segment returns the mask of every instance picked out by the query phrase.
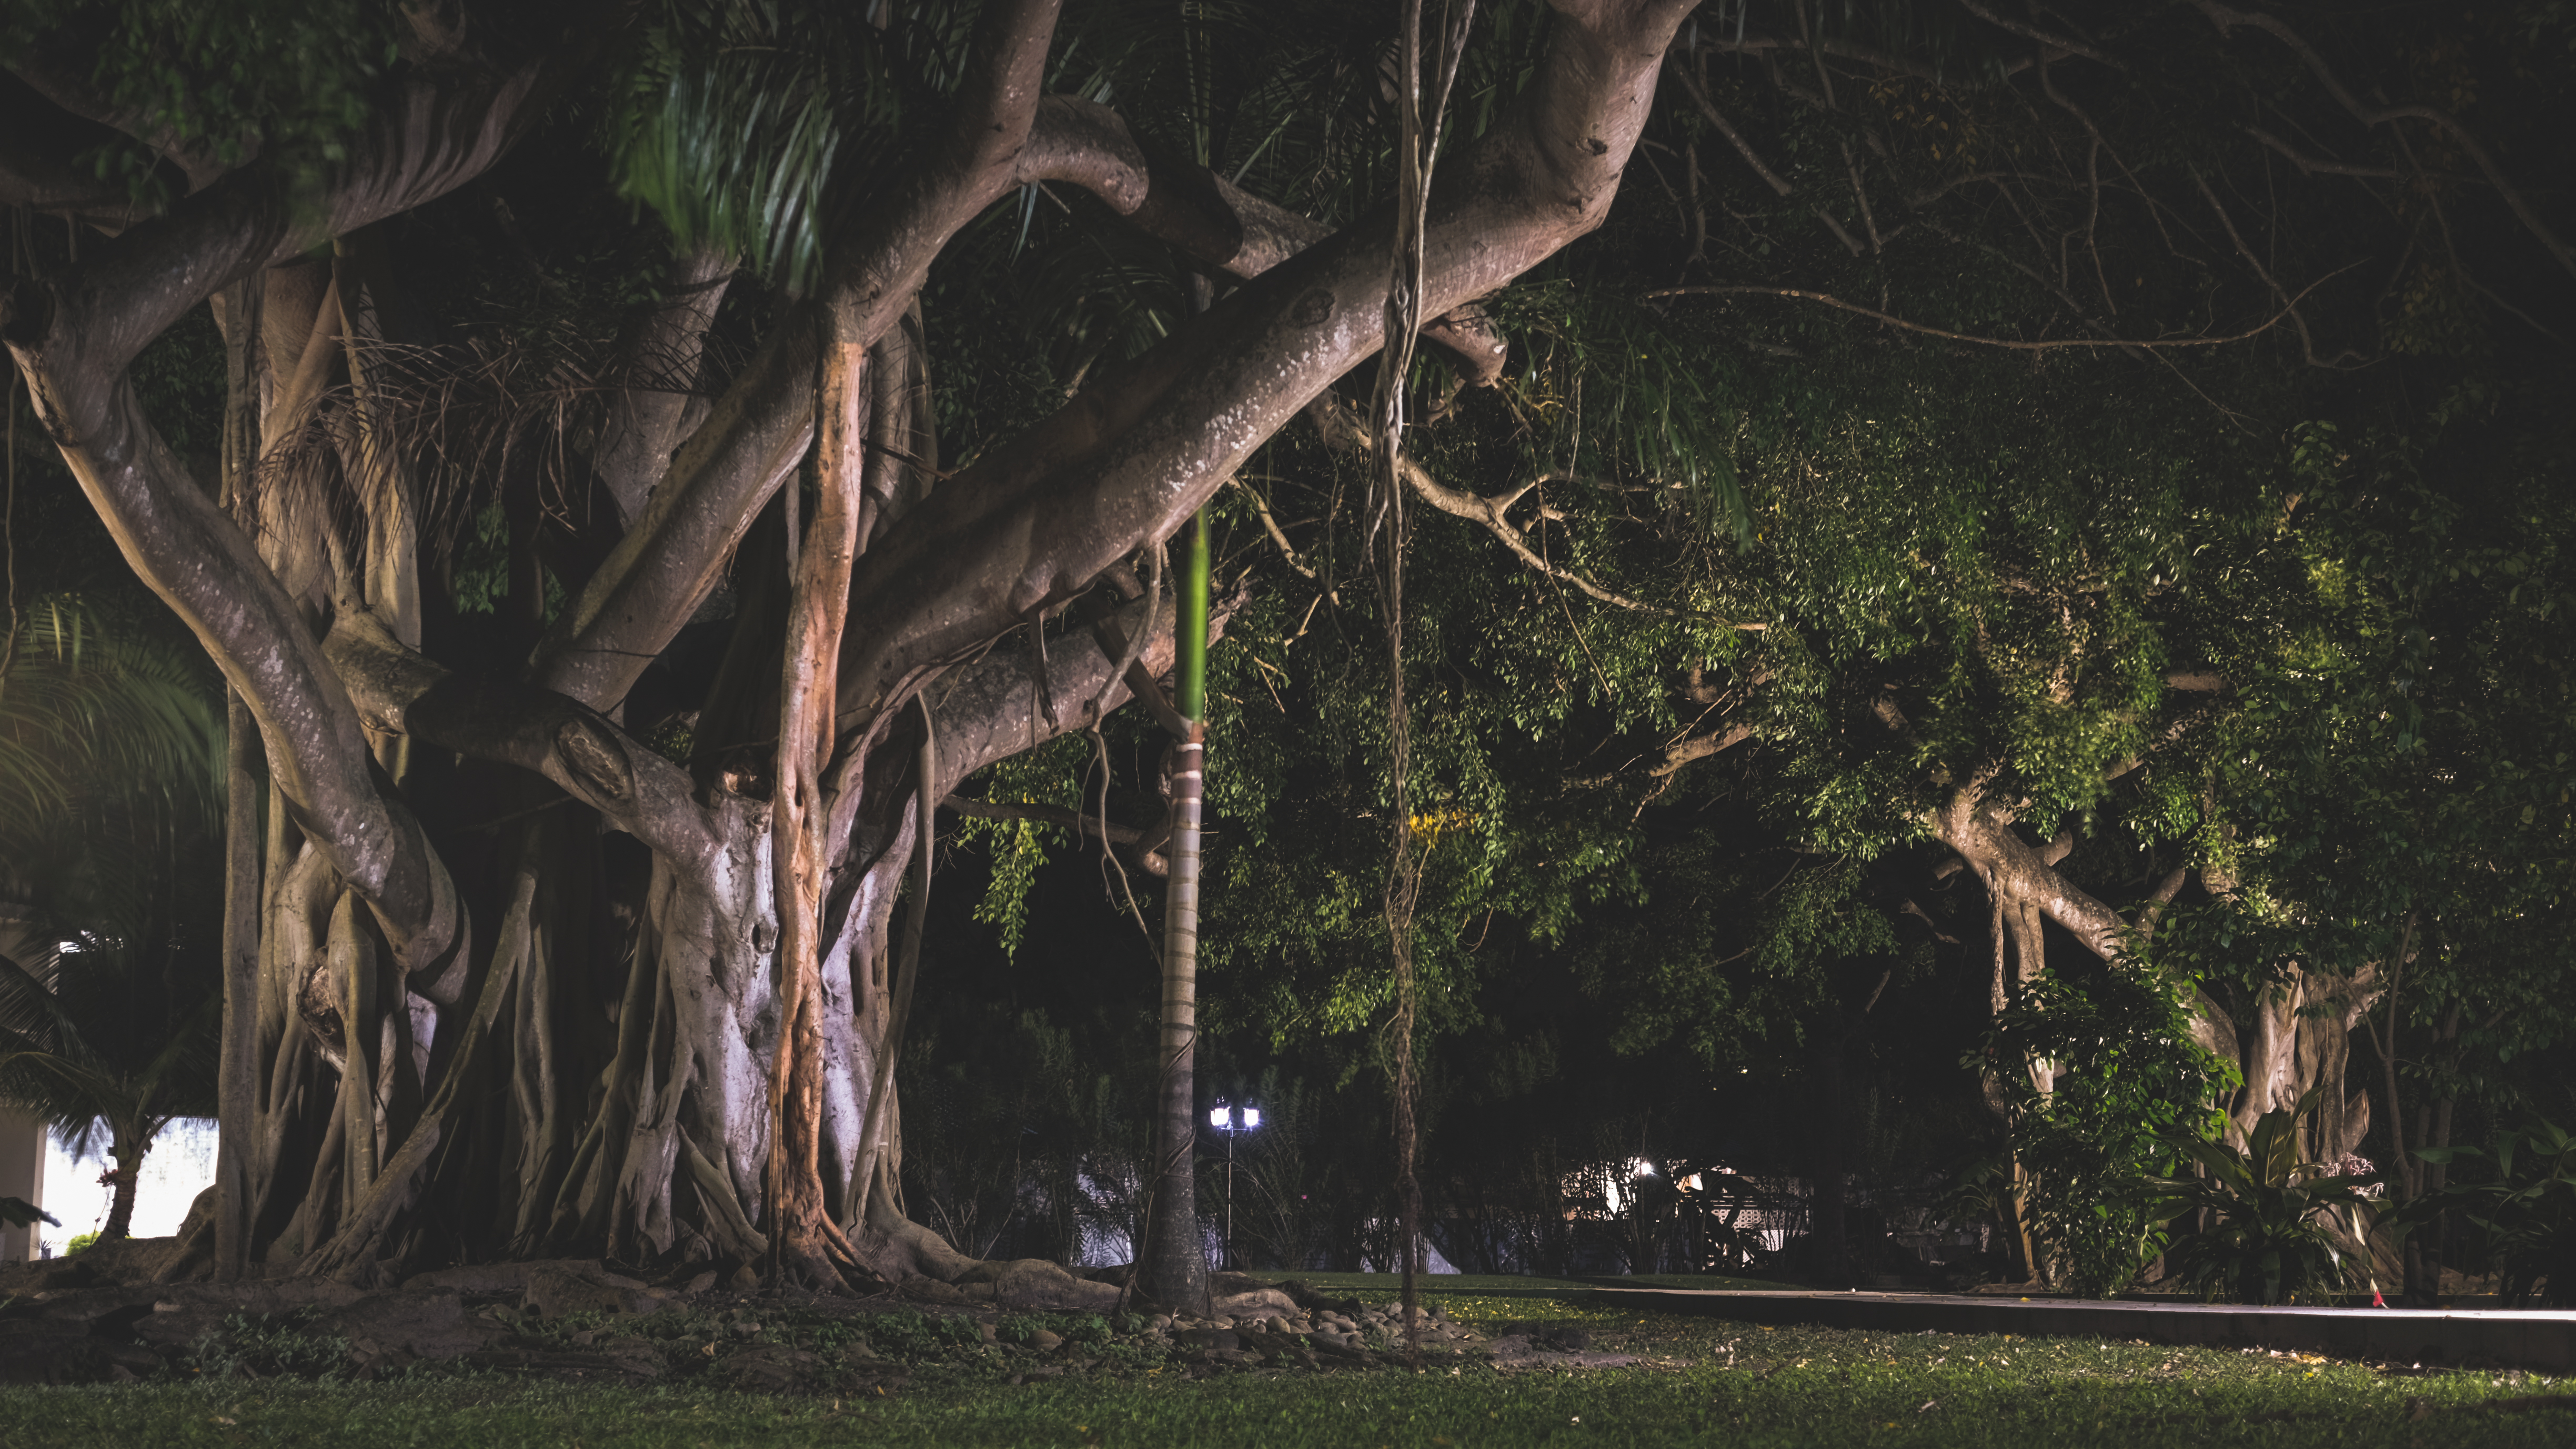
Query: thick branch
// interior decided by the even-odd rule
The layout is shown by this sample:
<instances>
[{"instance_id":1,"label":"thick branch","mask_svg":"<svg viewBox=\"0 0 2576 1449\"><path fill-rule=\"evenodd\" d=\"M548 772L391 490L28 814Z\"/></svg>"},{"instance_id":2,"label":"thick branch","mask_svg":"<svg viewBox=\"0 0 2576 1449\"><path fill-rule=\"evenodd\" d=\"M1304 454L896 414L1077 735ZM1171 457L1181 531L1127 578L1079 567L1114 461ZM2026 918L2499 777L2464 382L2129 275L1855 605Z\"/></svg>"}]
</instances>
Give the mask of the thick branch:
<instances>
[{"instance_id":1,"label":"thick branch","mask_svg":"<svg viewBox=\"0 0 2576 1449\"><path fill-rule=\"evenodd\" d=\"M667 476L653 489L642 514L537 646L528 671L532 682L599 710L614 707L710 593L733 549L777 485L804 455L812 439L817 316L809 306L788 315L673 459Z\"/></svg>"},{"instance_id":2,"label":"thick branch","mask_svg":"<svg viewBox=\"0 0 2576 1449\"><path fill-rule=\"evenodd\" d=\"M557 85L586 55L586 47L561 47L550 57L495 77L404 81L346 146L347 157L316 187L304 187L295 176L268 164L252 165L179 202L169 214L104 244L78 267L40 284L21 279L1 324L13 346L41 346L49 373L104 382L175 321L225 285L370 223L442 196L487 170L532 123Z\"/></svg>"},{"instance_id":3,"label":"thick branch","mask_svg":"<svg viewBox=\"0 0 2576 1449\"><path fill-rule=\"evenodd\" d=\"M630 527L644 509L649 492L666 471L691 401L685 387L702 356L705 336L725 293L734 261L721 253L699 251L677 260L665 282L668 291L627 337L622 358L623 388L611 399L591 461L595 472L617 504L620 522Z\"/></svg>"},{"instance_id":4,"label":"thick branch","mask_svg":"<svg viewBox=\"0 0 2576 1449\"><path fill-rule=\"evenodd\" d=\"M462 938L464 921L449 881L409 812L379 793L358 715L297 609L247 536L196 483L142 414L131 385L121 374L102 379L56 373L44 333L32 338L0 321L41 404L39 415L129 564L192 630L253 714L266 746L272 776L300 827L375 911L406 972L444 972Z\"/></svg>"},{"instance_id":5,"label":"thick branch","mask_svg":"<svg viewBox=\"0 0 2576 1449\"><path fill-rule=\"evenodd\" d=\"M1140 231L1237 280L1249 280L1332 235L1332 228L1246 193L1209 169L1180 162L1139 145L1122 118L1108 108L1072 97L1049 97L1041 103L1019 169L1024 182L1061 181L1088 189ZM1500 377L1508 349L1500 333L1484 316L1468 308L1427 323L1421 335L1450 351L1475 386L1490 385Z\"/></svg>"},{"instance_id":6,"label":"thick branch","mask_svg":"<svg viewBox=\"0 0 2576 1449\"><path fill-rule=\"evenodd\" d=\"M2106 962L2118 962L2125 953L2126 924L2113 909L2064 879L2044 849L2030 846L1986 805L1979 792L1958 789L1932 816L1935 835L1964 859L1994 897L2034 908L2072 934L2085 948Z\"/></svg>"},{"instance_id":7,"label":"thick branch","mask_svg":"<svg viewBox=\"0 0 2576 1449\"><path fill-rule=\"evenodd\" d=\"M535 681L601 710L615 706L701 603L758 510L811 444L816 330L827 310L836 339L864 349L891 327L917 292L931 263L955 232L1016 184L1016 163L1037 104L1040 74L1056 11L1055 0L1009 0L986 13L946 137L923 151L854 219L836 217L821 305L799 309L780 325L680 452L635 525L538 646L529 671Z\"/></svg>"},{"instance_id":8,"label":"thick branch","mask_svg":"<svg viewBox=\"0 0 2576 1449\"><path fill-rule=\"evenodd\" d=\"M969 654L1022 619L1069 599L1140 542L1169 536L1249 455L1324 388L1381 346L1391 224L1384 221L1356 226L1272 269L1020 438L991 452L903 522L874 550L852 605L872 626L851 632L854 655L844 673L844 713L873 712L925 670ZM1495 289L1601 222L1651 102L1657 59L1688 4L1674 0L1568 5L1529 90L1485 139L1445 165L1431 201L1425 313L1445 312Z\"/></svg>"},{"instance_id":9,"label":"thick branch","mask_svg":"<svg viewBox=\"0 0 2576 1449\"><path fill-rule=\"evenodd\" d=\"M1038 704L1038 664L1032 652L1023 646L996 649L940 681L928 691L941 743L939 794L944 799L978 769L1085 726L1075 711L1061 711L1059 723L1049 724ZM1068 631L1053 642L1046 661L1047 681L1059 700L1103 698L1104 711L1117 708L1133 697L1130 682L1141 672L1149 681L1168 672L1173 664L1173 609L1158 610L1158 629L1145 643L1127 679L1111 680L1117 659L1094 638ZM1215 601L1210 614L1210 643L1222 638L1227 622L1249 599L1238 592ZM1149 603L1141 598L1116 611L1111 622L1125 634L1143 626Z\"/></svg>"},{"instance_id":10,"label":"thick branch","mask_svg":"<svg viewBox=\"0 0 2576 1449\"><path fill-rule=\"evenodd\" d=\"M996 0L985 8L947 132L939 143L926 148L881 191L872 192L854 231L834 248L840 259L827 273L823 299L835 318L835 336L848 345L867 346L886 330L920 290L932 262L958 230L1019 183L1017 165L1039 103L1045 60L1056 21L1059 0Z\"/></svg>"},{"instance_id":11,"label":"thick branch","mask_svg":"<svg viewBox=\"0 0 2576 1449\"><path fill-rule=\"evenodd\" d=\"M541 774L687 873L722 848L722 828L696 800L693 781L684 770L628 737L599 714L561 695L512 680L456 674L400 644L371 613L353 610L339 614L324 645L367 725L471 757L506 763Z\"/></svg>"}]
</instances>

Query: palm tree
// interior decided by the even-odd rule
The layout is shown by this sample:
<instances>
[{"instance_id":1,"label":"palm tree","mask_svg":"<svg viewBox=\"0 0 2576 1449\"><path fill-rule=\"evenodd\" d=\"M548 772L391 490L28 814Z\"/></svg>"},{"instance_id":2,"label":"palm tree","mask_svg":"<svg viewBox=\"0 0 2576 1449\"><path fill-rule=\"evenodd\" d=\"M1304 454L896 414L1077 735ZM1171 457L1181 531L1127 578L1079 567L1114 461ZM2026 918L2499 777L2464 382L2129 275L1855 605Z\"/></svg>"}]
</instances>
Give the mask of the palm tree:
<instances>
[{"instance_id":1,"label":"palm tree","mask_svg":"<svg viewBox=\"0 0 2576 1449\"><path fill-rule=\"evenodd\" d=\"M223 725L209 673L193 651L137 627L118 627L77 599L56 598L27 610L0 680L0 894L13 904L10 939L0 939L0 1103L44 1120L73 1151L86 1154L103 1134L114 1165L114 1198L102 1241L128 1235L140 1166L160 1130L175 1116L212 1113L220 1000L212 945L219 881L214 871L186 871L182 862L207 858L217 817L215 785L221 777Z\"/></svg>"}]
</instances>

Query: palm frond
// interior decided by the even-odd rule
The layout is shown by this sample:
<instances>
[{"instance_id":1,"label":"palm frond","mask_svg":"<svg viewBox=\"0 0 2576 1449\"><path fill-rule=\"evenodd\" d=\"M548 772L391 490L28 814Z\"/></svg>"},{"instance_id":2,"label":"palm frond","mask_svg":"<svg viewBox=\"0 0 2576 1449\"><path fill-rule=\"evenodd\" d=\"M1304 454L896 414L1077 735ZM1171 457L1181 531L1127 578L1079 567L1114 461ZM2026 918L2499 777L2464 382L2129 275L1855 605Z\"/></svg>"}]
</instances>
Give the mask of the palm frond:
<instances>
[{"instance_id":1,"label":"palm frond","mask_svg":"<svg viewBox=\"0 0 2576 1449\"><path fill-rule=\"evenodd\" d=\"M8 677L0 679L0 857L23 860L60 846L54 835L91 806L197 811L211 809L222 776L225 728L211 669L199 654L141 631L110 628L97 610L78 597L56 595L35 601Z\"/></svg>"}]
</instances>

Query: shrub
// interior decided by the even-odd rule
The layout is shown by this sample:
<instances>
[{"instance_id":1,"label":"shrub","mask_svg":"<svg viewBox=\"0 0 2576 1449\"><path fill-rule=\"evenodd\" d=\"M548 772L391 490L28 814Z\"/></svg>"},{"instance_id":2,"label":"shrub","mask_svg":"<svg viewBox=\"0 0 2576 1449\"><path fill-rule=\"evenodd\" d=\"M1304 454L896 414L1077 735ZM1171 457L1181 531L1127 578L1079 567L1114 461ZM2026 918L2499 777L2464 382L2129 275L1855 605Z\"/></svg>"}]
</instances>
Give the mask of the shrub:
<instances>
[{"instance_id":1,"label":"shrub","mask_svg":"<svg viewBox=\"0 0 2576 1449\"><path fill-rule=\"evenodd\" d=\"M2418 1156L2438 1164L2479 1159L2494 1164L2495 1177L2490 1181L2452 1184L2409 1203L2396 1217L2403 1226L2413 1226L2454 1208L2482 1235L2488 1255L2500 1271L2502 1292L2515 1306L2576 1307L2576 1136L2536 1116L2523 1127L2499 1132L2488 1149L2457 1147L2418 1150Z\"/></svg>"},{"instance_id":2,"label":"shrub","mask_svg":"<svg viewBox=\"0 0 2576 1449\"><path fill-rule=\"evenodd\" d=\"M2176 1234L2166 1251L2168 1267L2208 1298L2223 1295L2242 1303L2275 1304L2319 1296L2338 1286L2344 1272L2341 1254L2325 1224L2335 1212L2367 1202L2361 1191L2376 1175L2333 1175L2305 1160L2297 1127L2318 1094L2313 1088L2294 1109L2263 1113L2243 1150L2223 1141L2176 1139L2174 1146L2206 1173L2149 1181L2137 1198L2169 1222L2206 1210L2214 1221L2207 1227Z\"/></svg>"}]
</instances>

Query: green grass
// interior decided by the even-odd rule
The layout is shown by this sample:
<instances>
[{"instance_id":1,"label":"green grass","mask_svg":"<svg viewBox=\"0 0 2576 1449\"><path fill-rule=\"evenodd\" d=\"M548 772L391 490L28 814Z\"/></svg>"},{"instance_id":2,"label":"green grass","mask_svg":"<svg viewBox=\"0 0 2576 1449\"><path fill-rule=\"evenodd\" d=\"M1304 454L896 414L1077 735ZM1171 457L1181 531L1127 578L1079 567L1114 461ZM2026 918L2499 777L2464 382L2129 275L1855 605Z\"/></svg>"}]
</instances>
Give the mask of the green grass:
<instances>
[{"instance_id":1,"label":"green grass","mask_svg":"<svg viewBox=\"0 0 2576 1449\"><path fill-rule=\"evenodd\" d=\"M1462 1320L1534 1319L1586 1324L1597 1346L1654 1356L1639 1368L1504 1374L1485 1367L1295 1373L1228 1371L1195 1381L1174 1366L1132 1367L1009 1387L1004 1379L1028 1360L981 1347L952 1347L921 1363L909 1388L889 1398L775 1398L679 1385L630 1391L446 1374L367 1385L266 1380L0 1392L0 1445L362 1445L370 1449L577 1445L584 1449L707 1445L1358 1446L1711 1445L2100 1446L2555 1446L2576 1443L2576 1411L2479 1412L2476 1406L2520 1395L2576 1392L2576 1385L2462 1372L2396 1377L2353 1364L2133 1343L1757 1327L1710 1317L1621 1312L1567 1284L1525 1279L1455 1279L1432 1290ZM1383 1278L1333 1274L1328 1281L1374 1298Z\"/></svg>"}]
</instances>

